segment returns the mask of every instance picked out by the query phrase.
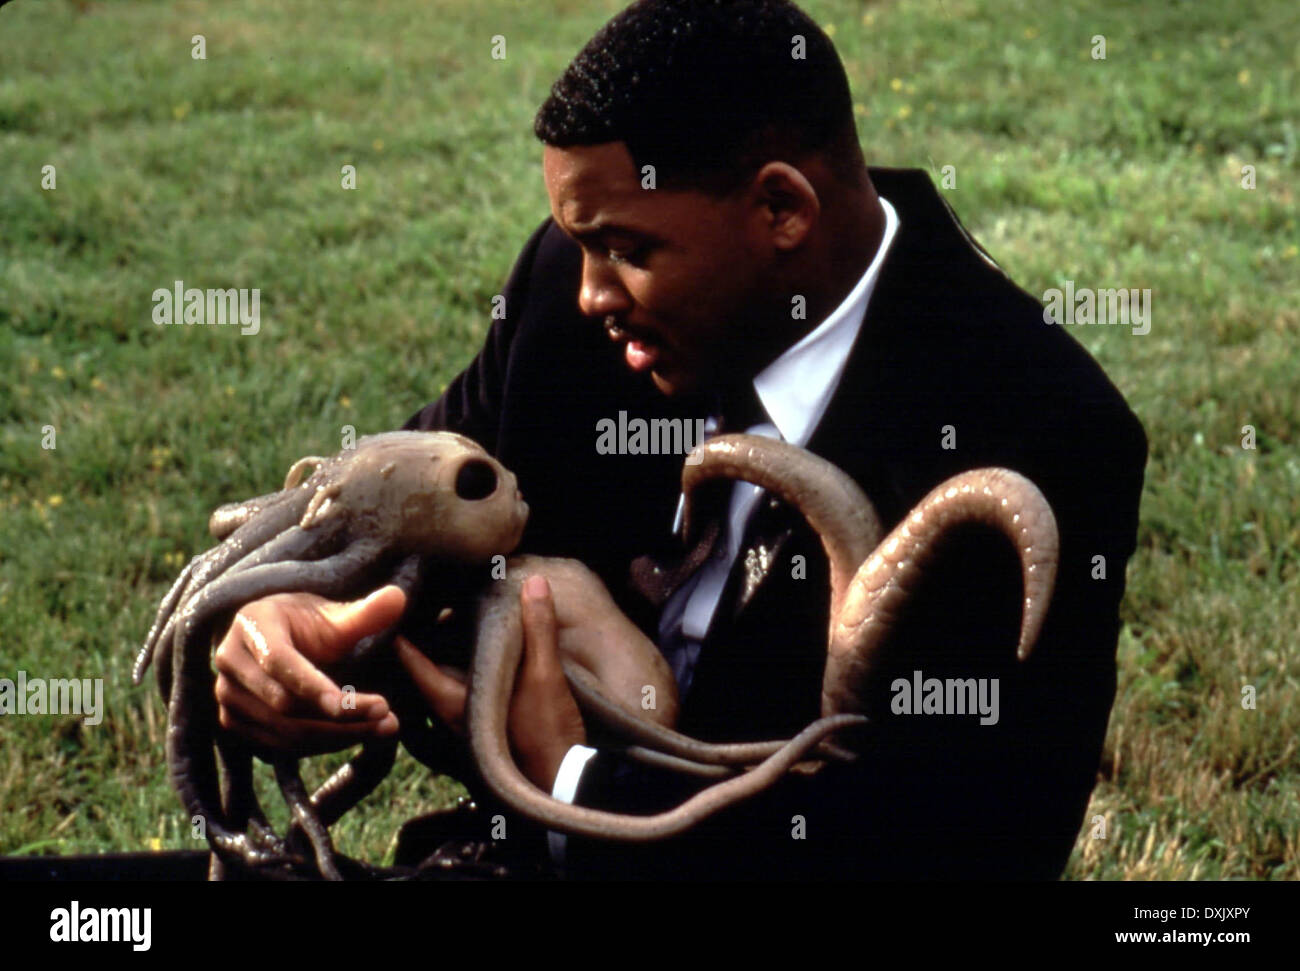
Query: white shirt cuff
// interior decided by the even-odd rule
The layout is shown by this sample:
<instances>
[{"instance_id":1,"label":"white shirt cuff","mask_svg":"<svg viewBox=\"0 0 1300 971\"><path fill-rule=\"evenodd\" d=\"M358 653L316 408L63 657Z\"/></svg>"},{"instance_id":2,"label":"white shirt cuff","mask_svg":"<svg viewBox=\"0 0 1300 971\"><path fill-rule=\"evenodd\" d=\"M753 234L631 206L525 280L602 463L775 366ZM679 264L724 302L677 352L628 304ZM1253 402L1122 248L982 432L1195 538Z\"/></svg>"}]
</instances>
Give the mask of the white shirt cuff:
<instances>
[{"instance_id":1,"label":"white shirt cuff","mask_svg":"<svg viewBox=\"0 0 1300 971\"><path fill-rule=\"evenodd\" d=\"M552 797L567 804L572 804L584 769L589 760L597 753L596 749L581 745L574 745L568 750L557 773L552 792ZM557 867L562 867L564 863L566 840L565 834L550 831L548 835L548 845L551 857Z\"/></svg>"}]
</instances>

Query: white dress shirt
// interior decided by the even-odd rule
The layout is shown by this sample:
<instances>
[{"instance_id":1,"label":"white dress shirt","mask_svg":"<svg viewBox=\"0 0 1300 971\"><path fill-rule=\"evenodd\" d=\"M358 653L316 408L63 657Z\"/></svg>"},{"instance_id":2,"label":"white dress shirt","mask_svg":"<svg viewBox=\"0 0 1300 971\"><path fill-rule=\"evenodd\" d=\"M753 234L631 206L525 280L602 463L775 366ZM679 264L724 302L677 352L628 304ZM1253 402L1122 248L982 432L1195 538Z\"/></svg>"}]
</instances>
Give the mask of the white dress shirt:
<instances>
[{"instance_id":1,"label":"white dress shirt","mask_svg":"<svg viewBox=\"0 0 1300 971\"><path fill-rule=\"evenodd\" d=\"M899 225L897 213L887 200L880 199L886 220L881 242L871 263L845 299L826 319L783 353L754 378L753 386L768 420L751 426L745 431L806 448L835 391L864 320L868 303ZM724 533L710 559L670 597L661 615L657 642L673 670L683 700L689 690L702 643L714 619L725 584L739 554L747 526L765 490L747 482L734 483ZM553 788L553 797L572 803L583 769L596 750L585 746L573 746L561 764ZM550 850L557 865L563 863L564 836L553 832L549 834ZM680 529L682 499L673 530Z\"/></svg>"}]
</instances>

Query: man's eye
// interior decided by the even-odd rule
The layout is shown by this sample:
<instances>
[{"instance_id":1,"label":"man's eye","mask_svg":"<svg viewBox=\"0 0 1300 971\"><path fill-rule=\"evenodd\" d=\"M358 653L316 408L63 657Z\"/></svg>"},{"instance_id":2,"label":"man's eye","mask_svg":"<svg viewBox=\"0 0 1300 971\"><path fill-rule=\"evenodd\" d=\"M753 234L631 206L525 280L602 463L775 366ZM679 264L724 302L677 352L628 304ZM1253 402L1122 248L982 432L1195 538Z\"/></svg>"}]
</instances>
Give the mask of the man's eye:
<instances>
[{"instance_id":1,"label":"man's eye","mask_svg":"<svg viewBox=\"0 0 1300 971\"><path fill-rule=\"evenodd\" d=\"M644 249L640 247L625 249L607 249L607 254L611 262L632 264L638 262L644 254Z\"/></svg>"}]
</instances>

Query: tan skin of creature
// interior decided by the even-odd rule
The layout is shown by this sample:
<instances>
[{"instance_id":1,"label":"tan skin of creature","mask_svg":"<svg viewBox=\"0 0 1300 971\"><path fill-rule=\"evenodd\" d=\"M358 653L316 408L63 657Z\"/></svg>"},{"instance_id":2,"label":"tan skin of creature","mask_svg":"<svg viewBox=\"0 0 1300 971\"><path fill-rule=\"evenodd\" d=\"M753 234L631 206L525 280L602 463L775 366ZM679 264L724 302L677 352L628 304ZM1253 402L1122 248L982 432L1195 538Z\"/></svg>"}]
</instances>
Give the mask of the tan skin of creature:
<instances>
[{"instance_id":1,"label":"tan skin of creature","mask_svg":"<svg viewBox=\"0 0 1300 971\"><path fill-rule=\"evenodd\" d=\"M838 180L820 154L764 165L736 192L723 196L663 187L649 193L640 188L641 174L622 141L598 145L543 149L543 171L554 218L584 248L579 307L621 344L639 343L654 360L648 367L657 386L666 394L750 379L845 298L880 243L885 217L863 163L856 182ZM319 668L348 651L359 637L384 627L401 611L400 591L388 590L355 604L328 604L320 598L287 594L254 602L240 611L263 631L265 650L255 650L243 624L234 623L216 654L221 722L257 742L294 751L333 751L397 731L396 719L381 695L356 695L356 709L340 710L341 691ZM587 737L558 661L559 640L627 619L589 613L584 605L608 603L608 594L595 576L566 574L521 590L526 651L509 719L510 741L521 767L532 782L548 792L565 753ZM464 725L465 689L408 646L399 655L438 716L449 725ZM792 321L788 309L794 292L807 299L807 321ZM648 357L628 357L644 367Z\"/></svg>"}]
</instances>

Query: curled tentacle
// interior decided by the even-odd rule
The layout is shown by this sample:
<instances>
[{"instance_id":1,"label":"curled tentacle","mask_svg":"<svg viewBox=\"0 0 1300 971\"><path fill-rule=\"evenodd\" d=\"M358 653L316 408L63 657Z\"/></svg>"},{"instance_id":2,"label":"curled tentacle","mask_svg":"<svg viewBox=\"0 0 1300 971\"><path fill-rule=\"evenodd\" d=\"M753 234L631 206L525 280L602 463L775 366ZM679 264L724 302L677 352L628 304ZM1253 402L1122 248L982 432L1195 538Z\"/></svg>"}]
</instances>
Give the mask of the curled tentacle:
<instances>
[{"instance_id":1,"label":"curled tentacle","mask_svg":"<svg viewBox=\"0 0 1300 971\"><path fill-rule=\"evenodd\" d=\"M259 804L253 784L252 753L242 741L229 734L221 733L216 738L218 758L221 769L221 798L225 824L233 832L246 831L255 851L285 857L285 848L275 840ZM231 875L223 857L214 854L210 863L209 878L216 880L228 879Z\"/></svg>"},{"instance_id":2,"label":"curled tentacle","mask_svg":"<svg viewBox=\"0 0 1300 971\"><path fill-rule=\"evenodd\" d=\"M191 818L203 826L209 842L218 853L228 854L251 866L257 867L286 862L283 856L266 850L248 837L230 828L222 811L215 761L207 726L215 721L214 712L215 701L210 690L211 675L206 654L169 647L179 658L177 674L171 685L167 739L168 764L173 784Z\"/></svg>"},{"instance_id":3,"label":"curled tentacle","mask_svg":"<svg viewBox=\"0 0 1300 971\"><path fill-rule=\"evenodd\" d=\"M694 766L682 770L699 775L715 775L698 771L693 767L710 766L748 766L756 764L780 752L790 740L738 743L707 743L639 717L609 696L599 680L582 666L564 658L562 665L567 679L581 708L608 727L640 743L636 750L628 749L636 757L648 750L654 750L669 759L675 759L683 766ZM842 760L850 755L823 742L817 754ZM664 760L663 765L670 767L675 763Z\"/></svg>"},{"instance_id":4,"label":"curled tentacle","mask_svg":"<svg viewBox=\"0 0 1300 971\"><path fill-rule=\"evenodd\" d=\"M142 682L144 674L152 660L158 643L165 631L174 613L176 606L190 590L190 578L197 565L203 560L205 556L197 556L192 558L178 577L163 599L145 641L134 662L132 672L133 684L138 685Z\"/></svg>"},{"instance_id":5,"label":"curled tentacle","mask_svg":"<svg viewBox=\"0 0 1300 971\"><path fill-rule=\"evenodd\" d=\"M208 525L210 535L216 540L223 541L230 537L236 530L286 500L298 498L290 494L296 490L283 489L240 502L224 504L215 509L210 515Z\"/></svg>"},{"instance_id":6,"label":"curled tentacle","mask_svg":"<svg viewBox=\"0 0 1300 971\"><path fill-rule=\"evenodd\" d=\"M295 462L287 472L283 487L284 490L294 489L302 482L304 470L310 466L314 468L313 474L328 462L328 458L317 456L306 456Z\"/></svg>"},{"instance_id":7,"label":"curled tentacle","mask_svg":"<svg viewBox=\"0 0 1300 971\"><path fill-rule=\"evenodd\" d=\"M209 731L215 721L211 671L207 652L185 649L210 630L217 618L257 597L296 590L334 597L344 594L363 564L371 562L379 552L373 544L358 543L341 553L313 563L289 562L266 563L220 578L207 586L186 604L173 634L172 654L179 657L180 667L171 687L168 735L168 760L174 786L191 816L203 816L214 847L239 855L248 865L261 866L268 862L262 854L249 852L248 838L231 830L222 815L217 790L217 773Z\"/></svg>"},{"instance_id":8,"label":"curled tentacle","mask_svg":"<svg viewBox=\"0 0 1300 971\"><path fill-rule=\"evenodd\" d=\"M248 552L244 547L235 545L218 547L214 553L220 552L223 556L213 559L223 565L220 571L205 564L195 569L190 581L195 592L186 596L180 609L172 614L158 642L161 646L171 644L174 632L188 614L192 604L196 606L216 581L223 581L256 567L297 560L310 560L329 550L335 538L328 534L314 533L294 526ZM172 660L170 648L161 652L157 662L157 680L164 697L170 697L171 671Z\"/></svg>"},{"instance_id":9,"label":"curled tentacle","mask_svg":"<svg viewBox=\"0 0 1300 971\"><path fill-rule=\"evenodd\" d=\"M280 534L298 521L310 498L307 490L277 493L259 508L256 515L242 523L224 538L224 542L206 553L192 559L164 599L133 667L133 683L140 684L159 644L168 644L175 613L192 595L248 554ZM164 697L169 696L169 689L163 688ZM258 497L257 504L268 497Z\"/></svg>"},{"instance_id":10,"label":"curled tentacle","mask_svg":"<svg viewBox=\"0 0 1300 971\"><path fill-rule=\"evenodd\" d=\"M669 754L655 749L634 745L624 747L620 750L623 755L648 765L686 775L709 779L722 779L731 778L742 770L738 767L704 764Z\"/></svg>"},{"instance_id":11,"label":"curled tentacle","mask_svg":"<svg viewBox=\"0 0 1300 971\"><path fill-rule=\"evenodd\" d=\"M732 434L716 436L695 449L684 465L682 481L685 496L684 521L690 535L691 494L702 481L719 478L740 479L768 489L798 509L820 537L830 565L832 616L838 611L850 579L884 533L874 506L854 480L833 464L797 446L755 435Z\"/></svg>"},{"instance_id":12,"label":"curled tentacle","mask_svg":"<svg viewBox=\"0 0 1300 971\"><path fill-rule=\"evenodd\" d=\"M379 785L391 770L396 758L398 741L394 739L381 739L365 744L360 755L343 765L312 793L310 800L323 826L330 827Z\"/></svg>"},{"instance_id":13,"label":"curled tentacle","mask_svg":"<svg viewBox=\"0 0 1300 971\"><path fill-rule=\"evenodd\" d=\"M839 614L833 615L828 659L823 684L823 714L862 709L867 687L880 668L883 650L898 614L925 565L948 530L961 523L980 522L996 528L1011 540L1021 561L1025 602L1016 656L1022 661L1028 656L1042 629L1054 585L1059 543L1055 518L1043 494L1027 478L1007 469L977 469L955 476L933 489L887 537L854 576Z\"/></svg>"},{"instance_id":14,"label":"curled tentacle","mask_svg":"<svg viewBox=\"0 0 1300 971\"><path fill-rule=\"evenodd\" d=\"M278 784L293 814L295 824L305 835L312 848L318 869L323 878L330 881L339 881L343 879L338 869L334 848L326 825L322 823L302 782L295 758L281 756L272 761Z\"/></svg>"},{"instance_id":15,"label":"curled tentacle","mask_svg":"<svg viewBox=\"0 0 1300 971\"><path fill-rule=\"evenodd\" d=\"M649 841L678 835L716 812L768 788L830 734L867 721L863 716L841 715L819 721L796 736L775 755L741 776L710 786L673 810L650 816L631 816L568 805L537 788L519 771L510 752L506 728L510 697L520 662L523 638L518 583L500 581L482 598L479 633L473 664L467 711L471 748L485 781L502 800L526 816L553 829L595 838Z\"/></svg>"}]
</instances>

